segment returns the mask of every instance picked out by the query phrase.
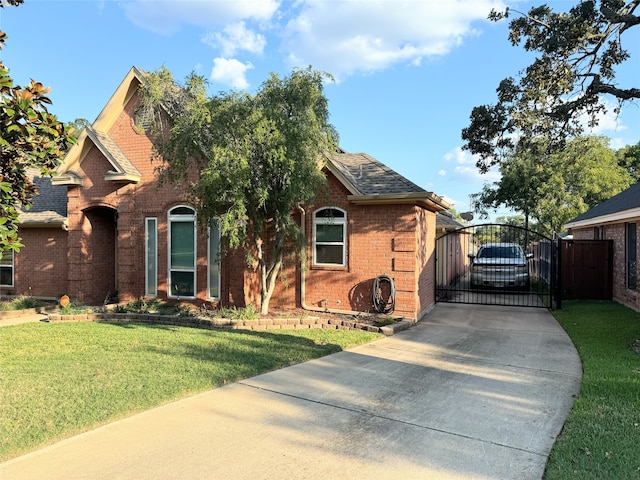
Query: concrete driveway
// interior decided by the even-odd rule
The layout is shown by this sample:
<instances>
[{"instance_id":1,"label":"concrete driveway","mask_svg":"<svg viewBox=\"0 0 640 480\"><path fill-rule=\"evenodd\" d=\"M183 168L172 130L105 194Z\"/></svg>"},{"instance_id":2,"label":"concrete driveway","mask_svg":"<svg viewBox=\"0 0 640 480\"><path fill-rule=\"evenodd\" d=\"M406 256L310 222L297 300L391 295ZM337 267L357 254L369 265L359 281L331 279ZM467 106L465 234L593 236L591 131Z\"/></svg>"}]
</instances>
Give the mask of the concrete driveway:
<instances>
[{"instance_id":1,"label":"concrete driveway","mask_svg":"<svg viewBox=\"0 0 640 480\"><path fill-rule=\"evenodd\" d=\"M1 480L38 479L127 479L325 479L541 479L547 458L579 390L582 364L570 340L546 309L439 304L421 323L396 335L354 349L259 376L182 400L85 433L0 465Z\"/></svg>"}]
</instances>

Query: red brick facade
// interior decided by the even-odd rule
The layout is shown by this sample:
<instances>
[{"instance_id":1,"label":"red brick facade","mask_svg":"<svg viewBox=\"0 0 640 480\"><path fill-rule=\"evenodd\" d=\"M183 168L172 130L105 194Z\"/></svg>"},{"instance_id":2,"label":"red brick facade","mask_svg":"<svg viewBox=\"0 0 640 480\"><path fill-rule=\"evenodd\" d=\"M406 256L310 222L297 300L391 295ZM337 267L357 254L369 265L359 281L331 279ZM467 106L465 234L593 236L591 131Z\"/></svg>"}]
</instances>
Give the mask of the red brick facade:
<instances>
[{"instance_id":1,"label":"red brick facade","mask_svg":"<svg viewBox=\"0 0 640 480\"><path fill-rule=\"evenodd\" d=\"M152 145L150 139L135 126L134 117L138 96L134 95L120 107L120 112L104 132L140 173L139 181L114 181L107 173L114 170L114 164L96 144L87 141L77 163L67 168L83 181L81 185L68 183L68 233L61 229L54 234L34 229L23 231L26 247L17 258L16 293L22 293L29 284L33 295L53 296L65 293L75 300L94 305L103 304L106 296L117 290L121 302L145 297L146 249L145 218L157 219L157 298L168 298L168 213L174 207L186 204L179 190L171 186L158 187L152 161ZM351 193L338 178L327 172L329 188L318 196L316 204L292 213L300 222L305 221L306 265L302 268L299 256L292 251L285 257L284 266L271 302L272 307L308 307L363 312L371 311L373 281L382 274L392 277L396 286L395 315L415 319L434 303L434 285L435 213L408 202L397 204L355 204L348 198ZM207 298L207 235L200 230L196 242L196 302L240 306L259 301L259 272L247 266L244 252L231 252L221 260L220 299ZM332 268L313 266L313 212L325 206L336 207L346 212L346 266Z\"/></svg>"},{"instance_id":2,"label":"red brick facade","mask_svg":"<svg viewBox=\"0 0 640 480\"><path fill-rule=\"evenodd\" d=\"M2 293L14 296L20 295L50 298L56 298L67 291L67 232L58 226L57 228L23 228L20 232L24 246L20 251L14 255L14 288L2 288Z\"/></svg>"}]
</instances>

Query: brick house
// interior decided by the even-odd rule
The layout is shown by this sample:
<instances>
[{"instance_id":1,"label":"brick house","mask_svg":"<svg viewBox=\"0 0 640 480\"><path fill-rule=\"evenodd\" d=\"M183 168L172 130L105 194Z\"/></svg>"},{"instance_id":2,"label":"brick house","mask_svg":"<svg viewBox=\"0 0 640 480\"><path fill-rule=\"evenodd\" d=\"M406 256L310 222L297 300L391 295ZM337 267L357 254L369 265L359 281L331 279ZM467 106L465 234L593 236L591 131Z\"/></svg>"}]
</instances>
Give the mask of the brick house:
<instances>
[{"instance_id":1,"label":"brick house","mask_svg":"<svg viewBox=\"0 0 640 480\"><path fill-rule=\"evenodd\" d=\"M576 240L613 240L613 299L640 312L640 302L637 263L640 252L640 246L637 240L637 232L640 221L640 182L624 191L571 220L565 226Z\"/></svg>"},{"instance_id":2,"label":"brick house","mask_svg":"<svg viewBox=\"0 0 640 480\"><path fill-rule=\"evenodd\" d=\"M54 296L64 293L87 304L102 305L106 297L117 291L120 302L144 297L242 307L259 299L258 271L247 265L245 252L232 251L220 258L220 239L216 226L203 230L196 221L194 208L187 204L180 190L173 186L157 186L150 139L136 121L138 89L145 73L135 68L131 69L91 126L86 127L53 178L41 180L45 186L36 202L40 209L52 209L49 194L62 195L66 202L57 199L55 211L43 210L25 214L20 228L25 247L11 259L10 271L5 268L3 293L14 295ZM450 207L441 197L424 190L370 156L342 152L328 160L325 170L329 189L317 197L316 204L303 206L292 214L305 229L306 247L305 266L297 254L288 255L270 306L354 312L371 311L372 284L377 276L388 275L395 283L395 315L416 320L434 304L436 213Z\"/></svg>"}]
</instances>

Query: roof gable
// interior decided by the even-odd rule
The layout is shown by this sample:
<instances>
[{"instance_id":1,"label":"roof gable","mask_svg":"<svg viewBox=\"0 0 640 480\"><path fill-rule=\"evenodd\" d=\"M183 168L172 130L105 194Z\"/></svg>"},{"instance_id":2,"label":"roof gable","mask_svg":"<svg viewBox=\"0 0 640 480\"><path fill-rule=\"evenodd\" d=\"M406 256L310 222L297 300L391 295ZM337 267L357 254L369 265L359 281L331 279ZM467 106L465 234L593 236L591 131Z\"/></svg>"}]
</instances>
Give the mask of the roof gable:
<instances>
[{"instance_id":1,"label":"roof gable","mask_svg":"<svg viewBox=\"0 0 640 480\"><path fill-rule=\"evenodd\" d=\"M586 226L615 221L623 221L629 218L640 216L640 182L636 184L576 217L565 225L568 228Z\"/></svg>"},{"instance_id":2,"label":"roof gable","mask_svg":"<svg viewBox=\"0 0 640 480\"><path fill-rule=\"evenodd\" d=\"M83 182L77 172L80 165L93 145L99 149L112 166L113 170L105 173L105 180L124 182L136 182L140 181L141 174L111 138L106 133L115 122L129 101L137 91L144 78L144 72L134 66L128 73L91 126L85 128L80 135L77 142L67 153L62 164L57 168L57 176L53 180L53 185L78 185Z\"/></svg>"},{"instance_id":3,"label":"roof gable","mask_svg":"<svg viewBox=\"0 0 640 480\"><path fill-rule=\"evenodd\" d=\"M412 203L433 211L442 211L451 207L443 198L423 189L386 165L365 153L352 153L340 152L327 159L327 168L345 187L350 193L349 200L357 204L389 204Z\"/></svg>"}]
</instances>

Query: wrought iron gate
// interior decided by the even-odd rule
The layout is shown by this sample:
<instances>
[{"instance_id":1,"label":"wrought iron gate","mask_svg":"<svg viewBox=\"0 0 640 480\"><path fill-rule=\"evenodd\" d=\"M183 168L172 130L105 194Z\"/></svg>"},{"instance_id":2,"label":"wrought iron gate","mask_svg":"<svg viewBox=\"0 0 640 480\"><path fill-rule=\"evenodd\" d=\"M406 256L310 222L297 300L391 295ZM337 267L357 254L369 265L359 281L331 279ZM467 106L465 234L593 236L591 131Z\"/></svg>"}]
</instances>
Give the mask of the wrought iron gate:
<instances>
[{"instance_id":1,"label":"wrought iron gate","mask_svg":"<svg viewBox=\"0 0 640 480\"><path fill-rule=\"evenodd\" d=\"M556 242L536 232L518 226L499 224L483 224L463 228L447 233L436 240L436 302L522 306L551 308L555 290L556 266Z\"/></svg>"}]
</instances>

